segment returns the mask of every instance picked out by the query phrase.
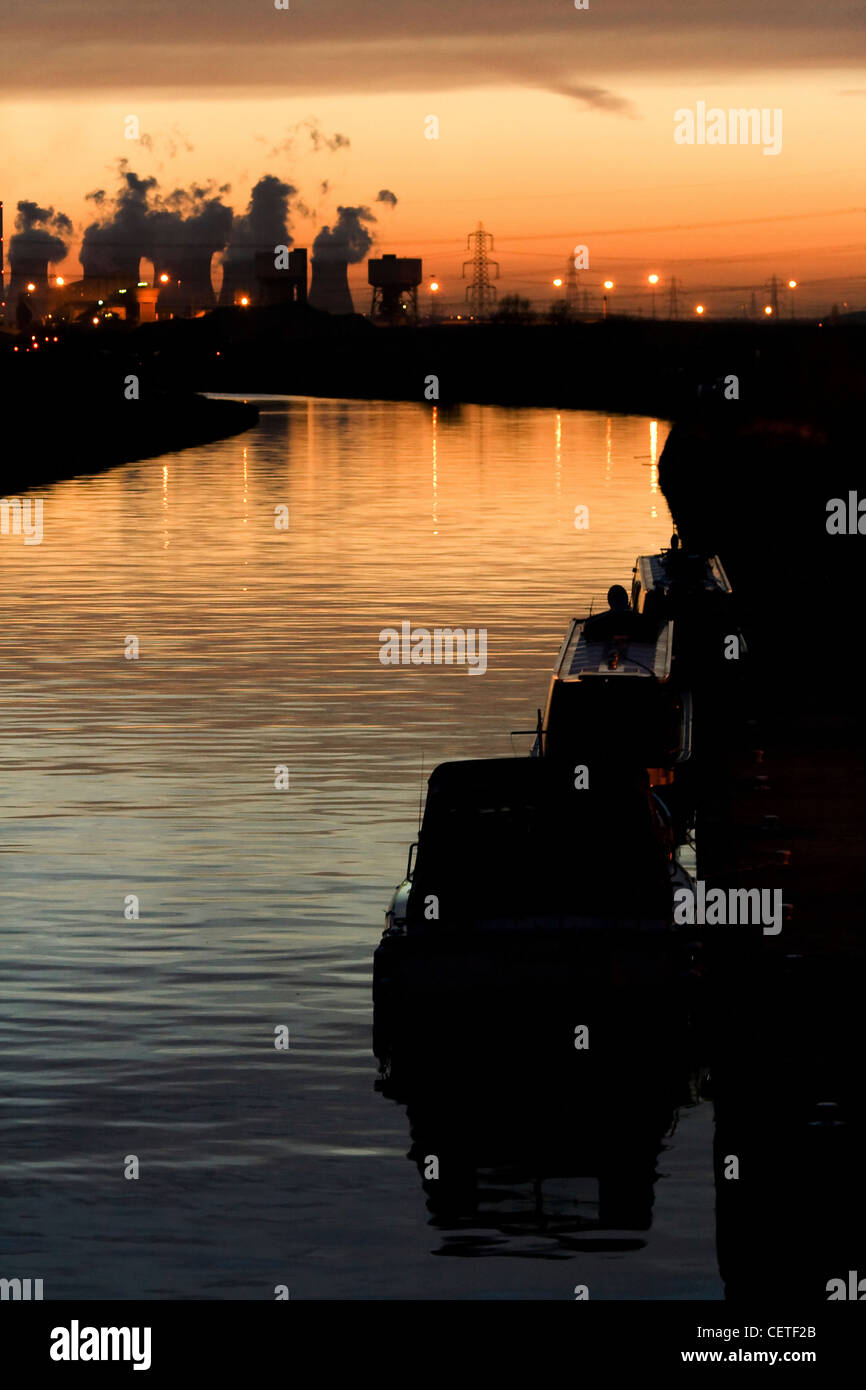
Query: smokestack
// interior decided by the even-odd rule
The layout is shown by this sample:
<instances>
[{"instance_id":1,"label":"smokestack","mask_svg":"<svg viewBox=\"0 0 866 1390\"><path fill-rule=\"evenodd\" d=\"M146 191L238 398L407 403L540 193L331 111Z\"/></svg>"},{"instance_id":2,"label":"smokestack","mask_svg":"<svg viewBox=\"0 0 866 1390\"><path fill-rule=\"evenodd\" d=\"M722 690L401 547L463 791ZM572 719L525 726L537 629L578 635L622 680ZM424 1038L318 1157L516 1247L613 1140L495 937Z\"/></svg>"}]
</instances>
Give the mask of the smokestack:
<instances>
[{"instance_id":1,"label":"smokestack","mask_svg":"<svg viewBox=\"0 0 866 1390\"><path fill-rule=\"evenodd\" d=\"M158 181L153 177L139 178L124 159L121 163L121 190L114 202L111 217L91 224L86 228L80 256L85 280L115 281L120 286L136 285L140 277L140 261L143 256L151 256L152 230L148 222L148 198ZM107 198L103 189L87 195L101 210Z\"/></svg>"},{"instance_id":2,"label":"smokestack","mask_svg":"<svg viewBox=\"0 0 866 1390\"><path fill-rule=\"evenodd\" d=\"M273 175L266 174L254 185L246 213L235 220L230 243L224 257L223 266L224 276L220 299L220 305L233 305L244 295L253 300L256 288L255 257L269 252L272 262L278 246L292 247L293 239L290 230L289 201L297 192L296 188Z\"/></svg>"},{"instance_id":3,"label":"smokestack","mask_svg":"<svg viewBox=\"0 0 866 1390\"><path fill-rule=\"evenodd\" d=\"M335 314L350 314L355 312L348 286L347 267L362 260L368 253L372 245L372 237L363 223L377 220L368 207L339 206L336 225L323 227L317 235L313 245L312 279L309 300L311 306Z\"/></svg>"},{"instance_id":4,"label":"smokestack","mask_svg":"<svg viewBox=\"0 0 866 1390\"><path fill-rule=\"evenodd\" d=\"M213 308L215 300L211 277L211 265L214 254L226 247L233 220L232 209L223 204L220 197L209 196L212 187L193 187L188 191L176 190L163 206L150 214L149 221L153 237L152 258L155 270L155 284L160 291L159 310L180 314Z\"/></svg>"},{"instance_id":5,"label":"smokestack","mask_svg":"<svg viewBox=\"0 0 866 1390\"><path fill-rule=\"evenodd\" d=\"M68 253L68 246L63 237L72 232L72 224L63 212L55 212L53 207L43 208L28 200L20 200L17 205L16 230L10 241L11 291L22 292L32 282L38 290L44 289L48 282L48 263L62 261Z\"/></svg>"}]
</instances>

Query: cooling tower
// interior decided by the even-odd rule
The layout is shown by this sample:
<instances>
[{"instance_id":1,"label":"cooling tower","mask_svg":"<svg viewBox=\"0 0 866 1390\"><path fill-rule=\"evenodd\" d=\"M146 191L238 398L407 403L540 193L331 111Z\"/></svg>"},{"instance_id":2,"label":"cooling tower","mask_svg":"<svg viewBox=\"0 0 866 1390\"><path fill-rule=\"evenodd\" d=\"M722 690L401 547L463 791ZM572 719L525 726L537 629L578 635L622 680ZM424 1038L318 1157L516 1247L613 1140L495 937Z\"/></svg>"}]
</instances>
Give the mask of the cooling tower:
<instances>
[{"instance_id":1,"label":"cooling tower","mask_svg":"<svg viewBox=\"0 0 866 1390\"><path fill-rule=\"evenodd\" d=\"M218 303L222 306L230 306L240 302L242 297L247 297L252 302L255 289L255 277L253 253L251 250L246 258L223 261L223 281Z\"/></svg>"},{"instance_id":2,"label":"cooling tower","mask_svg":"<svg viewBox=\"0 0 866 1390\"><path fill-rule=\"evenodd\" d=\"M33 283L37 290L43 290L48 284L48 261L44 257L15 255L14 249L10 255L10 294L24 292L28 283Z\"/></svg>"},{"instance_id":3,"label":"cooling tower","mask_svg":"<svg viewBox=\"0 0 866 1390\"><path fill-rule=\"evenodd\" d=\"M186 315L214 308L215 298L211 278L211 261L215 248L207 246L199 248L186 247L178 251L164 251L157 247L153 254L155 287L159 290L159 313L172 312L178 315ZM160 279L162 275L168 275L166 283Z\"/></svg>"},{"instance_id":4,"label":"cooling tower","mask_svg":"<svg viewBox=\"0 0 866 1390\"><path fill-rule=\"evenodd\" d=\"M117 242L101 241L98 245L82 247L81 258L84 279L116 280L120 286L136 286L140 278L139 269L141 257L149 252L132 250L128 244Z\"/></svg>"},{"instance_id":5,"label":"cooling tower","mask_svg":"<svg viewBox=\"0 0 866 1390\"><path fill-rule=\"evenodd\" d=\"M347 261L314 257L312 263L312 281L309 296L309 302L312 307L337 315L349 315L355 312L348 285Z\"/></svg>"}]
</instances>

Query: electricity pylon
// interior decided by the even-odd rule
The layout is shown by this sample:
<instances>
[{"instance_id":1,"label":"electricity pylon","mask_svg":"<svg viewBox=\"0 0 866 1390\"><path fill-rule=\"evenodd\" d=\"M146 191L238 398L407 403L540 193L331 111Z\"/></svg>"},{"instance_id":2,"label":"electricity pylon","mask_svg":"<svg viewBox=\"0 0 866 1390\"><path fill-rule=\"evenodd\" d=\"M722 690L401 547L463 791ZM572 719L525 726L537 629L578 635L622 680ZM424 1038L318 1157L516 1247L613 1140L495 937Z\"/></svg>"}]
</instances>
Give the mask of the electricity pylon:
<instances>
[{"instance_id":1,"label":"electricity pylon","mask_svg":"<svg viewBox=\"0 0 866 1390\"><path fill-rule=\"evenodd\" d=\"M495 303L497 295L496 289L490 282L490 267L495 266L495 278L499 277L499 263L489 259L487 242L489 238L489 250L493 249L493 236L484 230L480 221L476 230L467 236L467 249L471 249L473 253L471 259L463 262L463 278L466 278L466 265L472 265L472 280L466 291L466 300L477 315L481 316Z\"/></svg>"}]
</instances>

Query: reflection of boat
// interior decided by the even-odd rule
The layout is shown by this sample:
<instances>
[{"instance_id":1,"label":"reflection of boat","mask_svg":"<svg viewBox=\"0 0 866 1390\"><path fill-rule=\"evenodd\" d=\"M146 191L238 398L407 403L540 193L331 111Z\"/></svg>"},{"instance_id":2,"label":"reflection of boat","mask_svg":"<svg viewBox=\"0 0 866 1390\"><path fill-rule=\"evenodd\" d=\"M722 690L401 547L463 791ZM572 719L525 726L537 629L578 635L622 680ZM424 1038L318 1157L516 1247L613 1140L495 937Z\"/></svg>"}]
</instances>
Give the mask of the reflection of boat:
<instances>
[{"instance_id":1,"label":"reflection of boat","mask_svg":"<svg viewBox=\"0 0 866 1390\"><path fill-rule=\"evenodd\" d=\"M470 1038L501 1026L504 1013L521 1024L545 1065L574 1058L573 1026L594 1020L596 1058L626 1055L651 1012L656 1062L682 1023L681 995L688 965L686 949L672 926L672 841L662 812L651 795L645 773L597 763L589 788L577 789L571 768L551 759L514 758L443 764L432 772L415 861L395 893L386 916L386 929L374 958L374 1050L382 1062L435 1034L440 1058L449 1040L465 1048ZM555 1031L554 1018L570 1020L567 1032Z\"/></svg>"},{"instance_id":2,"label":"reflection of boat","mask_svg":"<svg viewBox=\"0 0 866 1390\"><path fill-rule=\"evenodd\" d=\"M691 698L672 677L674 623L628 610L617 615L603 615L609 622L603 627L597 619L573 619L561 648L551 680L545 712L534 753L573 762L601 756L646 767L669 767L688 758L691 750Z\"/></svg>"}]
</instances>

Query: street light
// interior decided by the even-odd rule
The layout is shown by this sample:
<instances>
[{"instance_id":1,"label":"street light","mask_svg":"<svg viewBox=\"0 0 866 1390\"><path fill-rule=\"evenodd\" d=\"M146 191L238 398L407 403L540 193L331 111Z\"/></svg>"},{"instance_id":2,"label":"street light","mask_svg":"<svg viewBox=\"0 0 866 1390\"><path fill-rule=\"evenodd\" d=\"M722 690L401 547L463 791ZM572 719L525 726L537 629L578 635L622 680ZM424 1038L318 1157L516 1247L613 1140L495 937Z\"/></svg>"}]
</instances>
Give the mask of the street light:
<instances>
[{"instance_id":1,"label":"street light","mask_svg":"<svg viewBox=\"0 0 866 1390\"><path fill-rule=\"evenodd\" d=\"M702 303L695 306L695 311L696 315L701 316L705 313L705 307Z\"/></svg>"},{"instance_id":2,"label":"street light","mask_svg":"<svg viewBox=\"0 0 866 1390\"><path fill-rule=\"evenodd\" d=\"M655 273L648 274L648 283L651 288L651 313L654 319L656 315L655 291L660 279L659 275Z\"/></svg>"},{"instance_id":3,"label":"street light","mask_svg":"<svg viewBox=\"0 0 866 1390\"><path fill-rule=\"evenodd\" d=\"M773 314L773 305L765 305L763 311L764 315L767 317L771 317Z\"/></svg>"},{"instance_id":4,"label":"street light","mask_svg":"<svg viewBox=\"0 0 866 1390\"><path fill-rule=\"evenodd\" d=\"M36 288L35 282L27 282L26 288L28 292L34 292Z\"/></svg>"},{"instance_id":5,"label":"street light","mask_svg":"<svg viewBox=\"0 0 866 1390\"><path fill-rule=\"evenodd\" d=\"M161 284L168 284L170 276L164 272L160 274L159 279Z\"/></svg>"},{"instance_id":6,"label":"street light","mask_svg":"<svg viewBox=\"0 0 866 1390\"><path fill-rule=\"evenodd\" d=\"M603 318L606 319L608 311L608 302L607 293L604 294L603 301ZM614 289L614 282L608 279L603 282L603 287L606 291L610 291Z\"/></svg>"},{"instance_id":7,"label":"street light","mask_svg":"<svg viewBox=\"0 0 866 1390\"><path fill-rule=\"evenodd\" d=\"M796 279L789 279L788 285L789 290L792 291L791 298L791 318L794 319L795 315L794 296L793 292L798 287L798 283Z\"/></svg>"},{"instance_id":8,"label":"street light","mask_svg":"<svg viewBox=\"0 0 866 1390\"><path fill-rule=\"evenodd\" d=\"M58 275L55 282L57 287L63 287L65 284L65 280L63 276Z\"/></svg>"},{"instance_id":9,"label":"street light","mask_svg":"<svg viewBox=\"0 0 866 1390\"><path fill-rule=\"evenodd\" d=\"M555 277L552 282L553 286L557 288L561 288L563 284L563 281L561 277Z\"/></svg>"}]
</instances>

